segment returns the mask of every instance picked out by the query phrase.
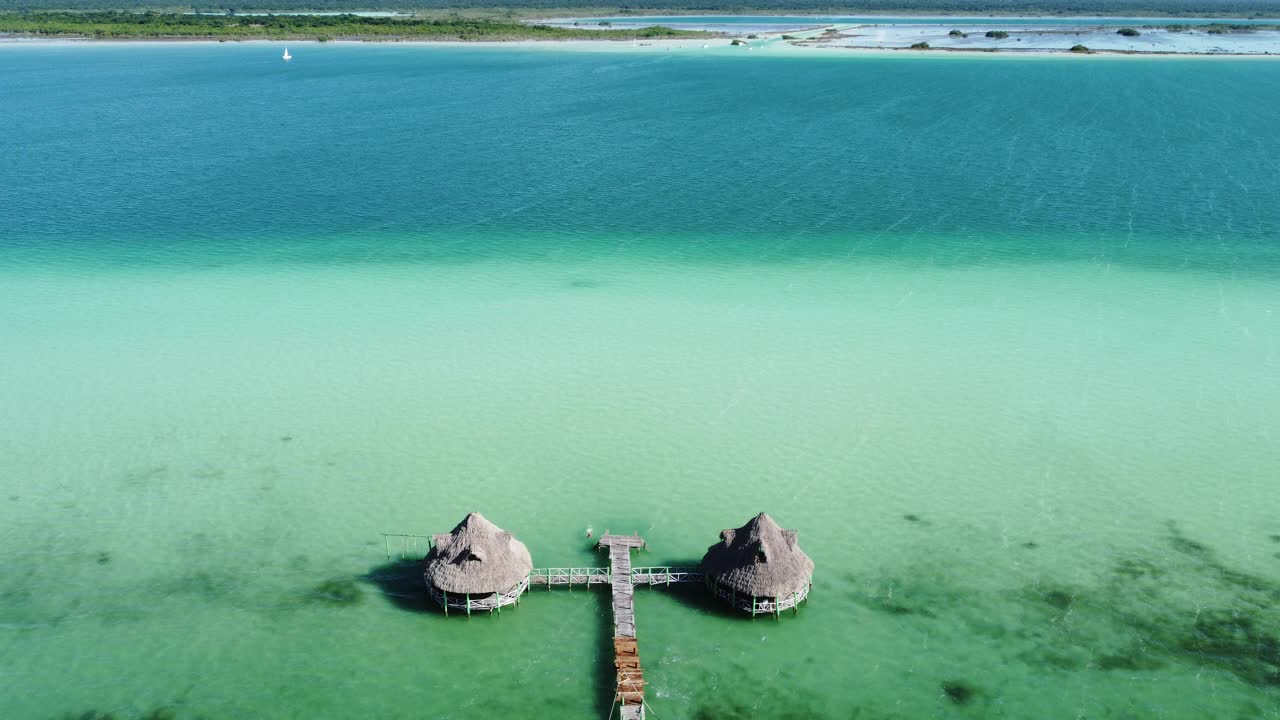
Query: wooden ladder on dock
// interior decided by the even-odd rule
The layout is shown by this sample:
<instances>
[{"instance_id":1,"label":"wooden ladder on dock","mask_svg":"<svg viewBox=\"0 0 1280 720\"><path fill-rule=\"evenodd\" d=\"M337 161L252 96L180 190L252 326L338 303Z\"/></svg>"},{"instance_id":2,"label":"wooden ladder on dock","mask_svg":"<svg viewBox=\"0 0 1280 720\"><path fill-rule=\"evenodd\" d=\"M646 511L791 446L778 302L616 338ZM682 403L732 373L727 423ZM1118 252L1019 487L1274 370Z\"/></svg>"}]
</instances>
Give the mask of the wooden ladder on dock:
<instances>
[{"instance_id":1,"label":"wooden ladder on dock","mask_svg":"<svg viewBox=\"0 0 1280 720\"><path fill-rule=\"evenodd\" d=\"M610 579L614 624L614 662L617 682L615 699L620 708L621 720L644 720L644 680L638 652L634 607L634 595L630 551L645 546L644 540L638 536L604 535L597 545L609 549L610 559Z\"/></svg>"}]
</instances>

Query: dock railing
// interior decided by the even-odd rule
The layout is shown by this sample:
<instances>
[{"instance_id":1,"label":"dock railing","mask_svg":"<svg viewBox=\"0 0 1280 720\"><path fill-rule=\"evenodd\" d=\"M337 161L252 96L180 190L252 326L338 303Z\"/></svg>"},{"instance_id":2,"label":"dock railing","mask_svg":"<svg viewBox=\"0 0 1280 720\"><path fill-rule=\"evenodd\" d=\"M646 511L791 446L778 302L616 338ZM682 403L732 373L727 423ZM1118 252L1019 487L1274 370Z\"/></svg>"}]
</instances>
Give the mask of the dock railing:
<instances>
[{"instance_id":1,"label":"dock railing","mask_svg":"<svg viewBox=\"0 0 1280 720\"><path fill-rule=\"evenodd\" d=\"M540 586L606 585L611 583L610 567L590 567L576 568L566 567L564 568L534 568L529 575L529 585ZM703 582L704 576L700 568L680 566L633 567L630 574L633 585L667 585L681 583Z\"/></svg>"},{"instance_id":2,"label":"dock railing","mask_svg":"<svg viewBox=\"0 0 1280 720\"><path fill-rule=\"evenodd\" d=\"M445 609L445 614L449 615L449 610L462 611L469 615L473 612L487 611L491 613L496 610L500 613L502 607L510 605L518 605L521 595L529 590L529 582L527 578L507 591L476 596L462 593L450 593L439 590L429 584L426 585L428 594Z\"/></svg>"},{"instance_id":3,"label":"dock railing","mask_svg":"<svg viewBox=\"0 0 1280 720\"><path fill-rule=\"evenodd\" d=\"M381 533L384 539L384 543L387 559L422 559L433 546L432 536L426 535L408 534L398 533Z\"/></svg>"},{"instance_id":4,"label":"dock railing","mask_svg":"<svg viewBox=\"0 0 1280 720\"><path fill-rule=\"evenodd\" d=\"M560 568L534 568L529 575L530 585L543 585L547 586L564 585L564 586L606 584L610 582L608 567L584 567L580 568L562 567Z\"/></svg>"},{"instance_id":5,"label":"dock railing","mask_svg":"<svg viewBox=\"0 0 1280 720\"><path fill-rule=\"evenodd\" d=\"M741 595L716 583L708 583L708 589L717 597L727 602L733 607L748 612L753 616L765 614L779 615L782 611L797 609L800 603L806 600L812 585L811 581L797 591L777 598L753 597L749 595Z\"/></svg>"},{"instance_id":6,"label":"dock railing","mask_svg":"<svg viewBox=\"0 0 1280 720\"><path fill-rule=\"evenodd\" d=\"M669 585L675 583L703 582L704 575L700 567L665 566L655 566L653 567L637 567L632 569L632 582L636 585Z\"/></svg>"}]
</instances>

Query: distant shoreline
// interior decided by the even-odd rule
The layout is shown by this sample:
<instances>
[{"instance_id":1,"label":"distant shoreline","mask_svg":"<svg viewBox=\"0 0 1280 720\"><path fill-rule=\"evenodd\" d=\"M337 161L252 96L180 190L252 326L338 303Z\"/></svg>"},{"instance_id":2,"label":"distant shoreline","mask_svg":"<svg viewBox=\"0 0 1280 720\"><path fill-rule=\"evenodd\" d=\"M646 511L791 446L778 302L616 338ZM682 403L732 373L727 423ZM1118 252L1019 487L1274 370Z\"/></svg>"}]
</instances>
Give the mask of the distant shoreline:
<instances>
[{"instance_id":1,"label":"distant shoreline","mask_svg":"<svg viewBox=\"0 0 1280 720\"><path fill-rule=\"evenodd\" d=\"M643 16L603 18L572 17L538 21L475 16L405 16L337 14L262 14L106 11L58 12L0 13L0 43L57 40L76 42L240 42L266 40L281 42L480 43L557 45L583 41L592 45L659 45L674 50L682 39L707 50L713 44L745 45L741 50L775 52L782 48L829 49L1035 55L1068 52L1072 54L1146 56L1266 56L1280 53L1280 23L1259 19L1237 23L1199 15L1175 24L1156 17L1106 18L1088 15L1066 20L1057 15L987 23L975 16L917 15L909 22L887 15L878 17L774 16L786 22L769 23L766 16L700 16L682 24L676 16Z\"/></svg>"},{"instance_id":2,"label":"distant shoreline","mask_svg":"<svg viewBox=\"0 0 1280 720\"><path fill-rule=\"evenodd\" d=\"M683 55L695 51L711 52L720 57L740 54L745 58L749 53L743 49L731 47L727 38L701 39L655 39L633 42L629 40L550 39L496 40L456 40L421 38L391 39L383 37L364 39L337 39L323 42L310 38L255 38L233 39L203 38L98 38L76 37L21 37L0 35L0 48L9 47L168 45L240 44L353 45L412 45L443 48L538 49L546 51L648 53L681 51ZM924 49L860 46L828 46L775 41L764 52L750 53L750 57L876 57L1030 59L1089 58L1131 59L1280 60L1280 54L1242 53L1201 53L1154 51L1125 51L1098 49L1085 53L1051 49L1005 50L996 51L976 48L934 48Z\"/></svg>"}]
</instances>

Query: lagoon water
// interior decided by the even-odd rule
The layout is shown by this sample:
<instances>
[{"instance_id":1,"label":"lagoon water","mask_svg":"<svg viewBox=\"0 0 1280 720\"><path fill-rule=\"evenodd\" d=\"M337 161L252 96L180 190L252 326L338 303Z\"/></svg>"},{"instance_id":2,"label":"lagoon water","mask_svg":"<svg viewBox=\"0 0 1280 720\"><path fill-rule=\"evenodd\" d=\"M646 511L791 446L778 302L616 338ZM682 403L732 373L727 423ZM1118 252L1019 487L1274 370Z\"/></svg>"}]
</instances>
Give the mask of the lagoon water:
<instances>
[{"instance_id":1,"label":"lagoon water","mask_svg":"<svg viewBox=\"0 0 1280 720\"><path fill-rule=\"evenodd\" d=\"M441 533L475 509L525 540L538 566L601 564L582 530L641 531L652 546L638 564L690 563L725 529L764 509L793 529L818 566L812 598L796 617L753 621L723 613L696 590L642 591L635 605L654 718L1280 718L1280 191L1280 128L1274 121L1280 64L1256 60L783 56L304 44L286 66L275 44L0 46L0 717L39 720L96 711L117 717L242 718L602 718L609 710L604 593L540 591L498 617L446 618L424 604L411 568L387 562L379 532Z\"/></svg>"}]
</instances>

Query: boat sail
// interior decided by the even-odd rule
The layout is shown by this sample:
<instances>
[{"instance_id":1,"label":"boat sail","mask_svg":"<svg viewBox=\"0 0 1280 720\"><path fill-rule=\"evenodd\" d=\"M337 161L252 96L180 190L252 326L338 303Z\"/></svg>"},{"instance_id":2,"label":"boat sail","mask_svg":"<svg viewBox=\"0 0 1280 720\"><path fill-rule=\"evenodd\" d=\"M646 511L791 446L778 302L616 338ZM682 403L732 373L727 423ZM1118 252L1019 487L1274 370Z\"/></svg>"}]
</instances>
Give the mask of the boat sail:
<instances>
[{"instance_id":1,"label":"boat sail","mask_svg":"<svg viewBox=\"0 0 1280 720\"><path fill-rule=\"evenodd\" d=\"M288 61L292 59L292 58L286 46L284 50L283 56L282 56L284 61Z\"/></svg>"}]
</instances>

